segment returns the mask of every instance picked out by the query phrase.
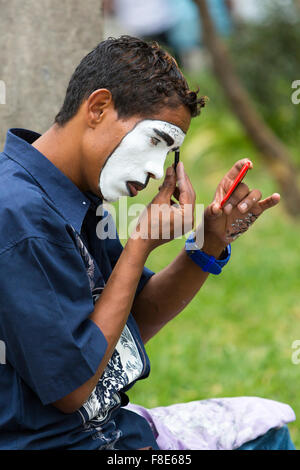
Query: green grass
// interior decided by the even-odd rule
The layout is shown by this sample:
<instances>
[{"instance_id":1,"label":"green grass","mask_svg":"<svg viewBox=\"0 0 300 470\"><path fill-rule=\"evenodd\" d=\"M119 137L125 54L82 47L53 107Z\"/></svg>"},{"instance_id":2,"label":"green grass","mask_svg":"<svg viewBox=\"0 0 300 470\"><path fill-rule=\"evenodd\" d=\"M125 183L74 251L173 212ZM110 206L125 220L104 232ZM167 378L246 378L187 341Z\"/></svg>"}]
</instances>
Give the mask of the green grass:
<instances>
[{"instance_id":1,"label":"green grass","mask_svg":"<svg viewBox=\"0 0 300 470\"><path fill-rule=\"evenodd\" d=\"M152 368L149 378L136 384L129 393L131 401L147 407L163 406L175 403L216 397L245 396L259 396L287 403L294 409L296 416L300 416L299 385L300 365L294 365L291 360L293 340L300 339L300 311L299 294L300 290L299 223L288 218L282 200L279 206L263 214L247 233L232 244L232 259L220 276L210 276L202 289L180 315L162 329L146 346ZM207 204L212 200L216 186L225 172L241 157L250 157L254 163L254 168L247 176L246 181L251 188L258 187L265 197L279 189L271 178L256 152L233 116L224 106L214 106L214 92L206 110L193 122L182 151L182 158L197 194L197 202ZM147 266L155 271L159 271L177 255L183 244L183 240L175 240L154 251L148 259ZM145 191L128 203L146 203L157 193L158 182L153 181ZM300 436L299 421L290 424L291 434L297 448L300 448ZM174 156L169 156L168 165Z\"/></svg>"}]
</instances>

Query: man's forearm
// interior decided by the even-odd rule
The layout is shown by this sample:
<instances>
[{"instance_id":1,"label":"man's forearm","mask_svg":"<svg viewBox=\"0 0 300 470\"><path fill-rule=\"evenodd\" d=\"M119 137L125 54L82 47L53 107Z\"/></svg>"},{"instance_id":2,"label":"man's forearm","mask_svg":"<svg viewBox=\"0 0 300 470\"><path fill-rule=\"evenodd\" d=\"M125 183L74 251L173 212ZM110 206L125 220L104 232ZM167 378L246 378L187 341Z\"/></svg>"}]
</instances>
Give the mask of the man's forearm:
<instances>
[{"instance_id":1,"label":"man's forearm","mask_svg":"<svg viewBox=\"0 0 300 470\"><path fill-rule=\"evenodd\" d=\"M135 301L132 308L132 312L138 324L144 344L153 336L168 322L184 309L197 293L208 277L208 273L205 272L190 259L184 248L177 257L165 268L150 279ZM207 254L212 255L218 258L221 254L224 248L222 244L212 236L206 236L203 249Z\"/></svg>"},{"instance_id":2,"label":"man's forearm","mask_svg":"<svg viewBox=\"0 0 300 470\"><path fill-rule=\"evenodd\" d=\"M135 240L129 239L100 297L96 303L95 307L90 319L96 323L103 333L108 343L106 354L103 360L102 368L104 369L108 361L105 357L110 358L114 350L116 344L123 330L129 315L136 291L137 286L140 279L143 268L149 253L144 240L140 239Z\"/></svg>"}]
</instances>

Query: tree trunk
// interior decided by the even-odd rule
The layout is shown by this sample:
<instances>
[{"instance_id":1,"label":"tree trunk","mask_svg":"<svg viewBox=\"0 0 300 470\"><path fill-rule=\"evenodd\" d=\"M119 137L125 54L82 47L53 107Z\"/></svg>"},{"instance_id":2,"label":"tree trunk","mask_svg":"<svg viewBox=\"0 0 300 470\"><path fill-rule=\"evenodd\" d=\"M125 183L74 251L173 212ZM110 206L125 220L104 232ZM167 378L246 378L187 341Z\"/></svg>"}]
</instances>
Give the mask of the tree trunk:
<instances>
[{"instance_id":1,"label":"tree trunk","mask_svg":"<svg viewBox=\"0 0 300 470\"><path fill-rule=\"evenodd\" d=\"M24 127L42 133L52 125L55 116L63 102L67 85L71 75L83 56L95 47L102 40L102 23L101 0L89 0L85 2L78 0L0 0L0 81L5 84L5 105L0 99L0 152L2 150L6 132L9 127Z\"/></svg>"},{"instance_id":2,"label":"tree trunk","mask_svg":"<svg viewBox=\"0 0 300 470\"><path fill-rule=\"evenodd\" d=\"M221 85L227 98L229 101L234 112L240 121L248 135L260 153L270 172L279 184L283 200L289 213L293 216L300 216L300 192L298 187L297 174L297 170L293 164L291 157L286 147L266 124L255 109L248 94L242 85L236 73L227 49L222 41L217 34L207 6L206 0L194 0L199 9L202 24L204 41L210 53L215 74Z\"/></svg>"}]
</instances>

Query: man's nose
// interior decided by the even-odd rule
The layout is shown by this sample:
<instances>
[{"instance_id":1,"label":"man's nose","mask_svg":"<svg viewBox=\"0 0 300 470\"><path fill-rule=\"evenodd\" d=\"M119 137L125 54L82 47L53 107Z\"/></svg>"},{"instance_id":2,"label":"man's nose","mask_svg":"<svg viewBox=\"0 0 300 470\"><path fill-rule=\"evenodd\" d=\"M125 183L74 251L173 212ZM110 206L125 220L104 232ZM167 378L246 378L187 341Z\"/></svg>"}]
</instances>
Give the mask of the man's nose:
<instances>
[{"instance_id":1,"label":"man's nose","mask_svg":"<svg viewBox=\"0 0 300 470\"><path fill-rule=\"evenodd\" d=\"M163 165L154 164L149 162L149 164L147 164L145 169L152 178L156 179L160 179L163 177L164 173L164 169Z\"/></svg>"}]
</instances>

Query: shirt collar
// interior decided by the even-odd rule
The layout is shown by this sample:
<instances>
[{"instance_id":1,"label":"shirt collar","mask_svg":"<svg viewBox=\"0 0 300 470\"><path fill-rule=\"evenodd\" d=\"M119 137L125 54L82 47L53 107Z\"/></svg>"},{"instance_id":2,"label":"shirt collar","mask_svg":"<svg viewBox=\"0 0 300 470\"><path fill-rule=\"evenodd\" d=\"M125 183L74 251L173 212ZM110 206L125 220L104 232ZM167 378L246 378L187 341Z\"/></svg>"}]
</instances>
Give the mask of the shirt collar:
<instances>
[{"instance_id":1,"label":"shirt collar","mask_svg":"<svg viewBox=\"0 0 300 470\"><path fill-rule=\"evenodd\" d=\"M4 150L5 154L23 167L31 175L50 198L64 217L75 229L79 234L85 216L89 208L96 208L103 201L91 192L83 192L47 158L34 147L31 144L41 135L30 130L13 128L8 130Z\"/></svg>"}]
</instances>

